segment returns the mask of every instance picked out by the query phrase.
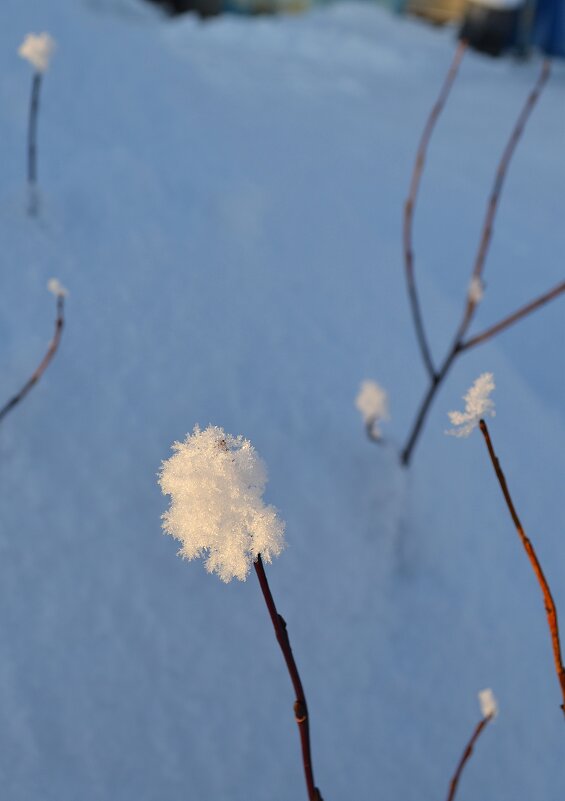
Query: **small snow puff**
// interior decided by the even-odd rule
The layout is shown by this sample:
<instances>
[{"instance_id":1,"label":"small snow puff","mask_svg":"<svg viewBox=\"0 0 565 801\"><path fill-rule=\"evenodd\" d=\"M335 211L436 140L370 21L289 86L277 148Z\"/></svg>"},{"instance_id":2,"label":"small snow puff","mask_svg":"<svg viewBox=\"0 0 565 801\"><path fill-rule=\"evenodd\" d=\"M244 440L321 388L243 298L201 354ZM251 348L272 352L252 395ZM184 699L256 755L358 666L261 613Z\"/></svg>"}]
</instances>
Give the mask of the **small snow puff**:
<instances>
[{"instance_id":1,"label":"small snow puff","mask_svg":"<svg viewBox=\"0 0 565 801\"><path fill-rule=\"evenodd\" d=\"M448 413L450 422L456 427L447 431L447 434L459 437L467 437L477 425L480 419L489 416L495 416L494 401L489 397L495 386L494 378L492 373L488 372L479 376L464 397L465 403L465 412L453 411Z\"/></svg>"},{"instance_id":2,"label":"small snow puff","mask_svg":"<svg viewBox=\"0 0 565 801\"><path fill-rule=\"evenodd\" d=\"M162 464L159 481L163 494L172 496L170 508L162 517L164 531L183 543L178 553L184 558L191 559L206 555L205 567L209 573L216 572L225 583L234 578L245 580L253 562L260 554L264 561L269 562L284 549L284 522L280 520L274 507L264 505L262 498L267 478L265 465L248 440L226 434L222 428L211 425L202 431L197 425L182 443L173 443L173 455Z\"/></svg>"},{"instance_id":3,"label":"small snow puff","mask_svg":"<svg viewBox=\"0 0 565 801\"><path fill-rule=\"evenodd\" d=\"M55 295L57 297L64 297L68 296L68 290L61 284L57 278L51 278L48 282L47 287L48 291Z\"/></svg>"},{"instance_id":4,"label":"small snow puff","mask_svg":"<svg viewBox=\"0 0 565 801\"><path fill-rule=\"evenodd\" d=\"M51 58L56 46L55 40L51 37L49 33L44 32L39 34L35 34L31 33L27 35L18 50L18 54L27 61L40 73L44 73L48 69Z\"/></svg>"},{"instance_id":5,"label":"small snow puff","mask_svg":"<svg viewBox=\"0 0 565 801\"><path fill-rule=\"evenodd\" d=\"M496 717L498 713L498 705L492 690L487 688L478 693L479 702L482 716L490 719Z\"/></svg>"},{"instance_id":6,"label":"small snow puff","mask_svg":"<svg viewBox=\"0 0 565 801\"><path fill-rule=\"evenodd\" d=\"M386 391L378 384L371 380L366 380L361 383L360 390L356 399L356 406L361 413L363 419L366 424L373 424L379 420L389 420L388 403L388 397Z\"/></svg>"},{"instance_id":7,"label":"small snow puff","mask_svg":"<svg viewBox=\"0 0 565 801\"><path fill-rule=\"evenodd\" d=\"M473 305L477 305L483 299L484 293L484 286L482 281L479 276L473 276L470 282L468 289L468 299Z\"/></svg>"}]
</instances>

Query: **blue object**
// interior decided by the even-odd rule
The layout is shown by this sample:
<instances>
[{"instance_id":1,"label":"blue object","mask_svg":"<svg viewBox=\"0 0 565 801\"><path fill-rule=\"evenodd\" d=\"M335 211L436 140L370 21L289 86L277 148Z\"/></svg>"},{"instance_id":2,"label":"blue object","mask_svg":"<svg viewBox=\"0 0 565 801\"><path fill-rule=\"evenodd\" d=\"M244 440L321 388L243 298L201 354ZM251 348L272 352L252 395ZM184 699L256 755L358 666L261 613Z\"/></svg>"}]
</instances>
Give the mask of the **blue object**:
<instances>
[{"instance_id":1,"label":"blue object","mask_svg":"<svg viewBox=\"0 0 565 801\"><path fill-rule=\"evenodd\" d=\"M565 56L565 0L538 0L534 14L532 37L532 43L538 47L546 54L552 56Z\"/></svg>"}]
</instances>

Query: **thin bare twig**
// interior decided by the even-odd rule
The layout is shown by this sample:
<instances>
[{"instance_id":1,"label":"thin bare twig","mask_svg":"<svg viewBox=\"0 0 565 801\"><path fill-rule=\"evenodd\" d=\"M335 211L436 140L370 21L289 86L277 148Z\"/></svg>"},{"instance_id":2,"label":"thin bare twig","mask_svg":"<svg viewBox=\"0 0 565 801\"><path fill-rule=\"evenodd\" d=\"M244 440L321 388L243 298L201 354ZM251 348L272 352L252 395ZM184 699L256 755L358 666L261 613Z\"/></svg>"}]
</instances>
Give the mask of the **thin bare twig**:
<instances>
[{"instance_id":1,"label":"thin bare twig","mask_svg":"<svg viewBox=\"0 0 565 801\"><path fill-rule=\"evenodd\" d=\"M307 702L291 648L285 621L277 610L270 590L260 554L254 564L255 569L273 625L278 643L283 654L296 696L294 707L295 718L299 729L305 778L309 801L323 801L319 789L315 786L311 756Z\"/></svg>"},{"instance_id":2,"label":"thin bare twig","mask_svg":"<svg viewBox=\"0 0 565 801\"><path fill-rule=\"evenodd\" d=\"M42 78L42 73L38 71L33 74L28 129L28 172L29 204L28 211L32 216L38 213L37 178L37 128L39 109L39 102Z\"/></svg>"},{"instance_id":3,"label":"thin bare twig","mask_svg":"<svg viewBox=\"0 0 565 801\"><path fill-rule=\"evenodd\" d=\"M447 99L456 76L467 45L462 39L456 48L454 56L439 95L430 113L419 144L412 174L408 198L405 203L404 212L403 237L405 272L410 303L418 342L423 360L429 376L432 381L436 373L425 331L414 275L414 263L413 240L412 232L414 211L430 139L437 121Z\"/></svg>"},{"instance_id":4,"label":"thin bare twig","mask_svg":"<svg viewBox=\"0 0 565 801\"><path fill-rule=\"evenodd\" d=\"M493 715L489 715L481 719L482 720L476 726L470 739L467 744L458 764L455 772L451 780L447 801L453 801L462 772L473 751L475 745L482 732L493 717Z\"/></svg>"},{"instance_id":5,"label":"thin bare twig","mask_svg":"<svg viewBox=\"0 0 565 801\"><path fill-rule=\"evenodd\" d=\"M552 644L555 668L560 686L563 700L561 708L565 716L565 670L562 659L557 612L550 588L531 542L526 535L516 511L508 488L504 474L494 450L486 422L480 419L480 429L484 437L491 461L497 477L510 514L524 548L527 554L542 592Z\"/></svg>"},{"instance_id":6,"label":"thin bare twig","mask_svg":"<svg viewBox=\"0 0 565 801\"><path fill-rule=\"evenodd\" d=\"M551 64L550 59L545 58L543 62L539 77L533 89L530 93L521 111L505 148L499 164L491 193L483 226L479 246L472 273L472 280L481 282L485 263L492 237L495 217L497 212L501 193L508 170L509 165L526 124L541 93L549 78ZM471 322L479 301L468 292L465 311L460 326L457 338L461 342Z\"/></svg>"},{"instance_id":7,"label":"thin bare twig","mask_svg":"<svg viewBox=\"0 0 565 801\"><path fill-rule=\"evenodd\" d=\"M0 421L19 403L20 403L32 388L41 378L58 349L61 338L64 325L64 295L58 293L56 301L56 314L55 331L46 353L41 362L28 380L16 395L14 395L0 410Z\"/></svg>"},{"instance_id":8,"label":"thin bare twig","mask_svg":"<svg viewBox=\"0 0 565 801\"><path fill-rule=\"evenodd\" d=\"M520 113L504 151L498 167L492 191L490 195L477 254L473 267L471 280L480 286L487 254L492 236L494 220L499 203L501 193L510 162L526 123L550 75L550 61L545 58L539 76ZM429 385L418 409L415 419L400 457L403 465L408 466L415 446L418 440L424 423L434 398L454 362L462 351L472 346L468 343L478 344L486 339L483 332L480 340L474 341L474 338L465 342L466 335L475 313L479 300L476 294L469 290L462 318L454 337L453 342L439 369L431 376ZM533 302L520 311L519 317L502 321L505 325L497 324L496 330L489 331L489 336L493 336L524 315L533 311L544 303L556 296L560 292L555 292L550 296Z\"/></svg>"},{"instance_id":9,"label":"thin bare twig","mask_svg":"<svg viewBox=\"0 0 565 801\"><path fill-rule=\"evenodd\" d=\"M557 285L551 290L537 298L488 328L476 335L461 343L460 351L467 350L486 341L512 325L542 306L552 300L565 291L565 281Z\"/></svg>"}]
</instances>

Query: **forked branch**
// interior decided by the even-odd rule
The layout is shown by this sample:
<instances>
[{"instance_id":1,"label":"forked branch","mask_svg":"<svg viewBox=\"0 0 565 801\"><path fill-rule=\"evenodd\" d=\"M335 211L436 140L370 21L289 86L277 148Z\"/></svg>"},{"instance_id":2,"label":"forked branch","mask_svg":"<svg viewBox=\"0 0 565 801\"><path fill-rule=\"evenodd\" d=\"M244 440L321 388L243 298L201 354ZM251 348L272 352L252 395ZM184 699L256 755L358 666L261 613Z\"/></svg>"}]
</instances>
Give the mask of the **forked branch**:
<instances>
[{"instance_id":1,"label":"forked branch","mask_svg":"<svg viewBox=\"0 0 565 801\"><path fill-rule=\"evenodd\" d=\"M555 668L560 686L562 697L561 708L565 716L565 669L563 665L560 641L557 612L550 588L531 542L526 535L513 503L504 474L494 450L486 422L481 419L479 424L498 480L511 517L541 589L551 638Z\"/></svg>"},{"instance_id":2,"label":"forked branch","mask_svg":"<svg viewBox=\"0 0 565 801\"><path fill-rule=\"evenodd\" d=\"M513 155L527 121L548 79L550 72L550 62L547 58L543 63L539 76L521 111L505 148L497 169L495 179L488 203L477 253L472 270L470 287L467 293L463 314L451 346L439 368L430 374L430 382L418 409L405 445L401 453L401 463L408 467L414 449L435 396L458 356L464 351L494 336L565 291L565 284L560 284L549 292L524 306L516 312L475 337L465 340L480 299L480 291L485 262L492 237L494 221L506 175Z\"/></svg>"},{"instance_id":3,"label":"forked branch","mask_svg":"<svg viewBox=\"0 0 565 801\"><path fill-rule=\"evenodd\" d=\"M300 735L304 771L309 801L323 801L321 794L314 782L310 743L308 710L305 694L292 651L287 631L286 623L277 610L270 590L260 554L254 563L255 569L273 625L278 643L281 649L292 682L296 697L294 705L294 712Z\"/></svg>"},{"instance_id":4,"label":"forked branch","mask_svg":"<svg viewBox=\"0 0 565 801\"><path fill-rule=\"evenodd\" d=\"M490 339L514 324L542 306L554 299L565 291L565 281L560 283L551 290L537 298L483 331L463 342L460 347L460 351L467 350Z\"/></svg>"},{"instance_id":5,"label":"forked branch","mask_svg":"<svg viewBox=\"0 0 565 801\"><path fill-rule=\"evenodd\" d=\"M21 402L32 388L40 379L49 365L58 349L60 342L64 325L64 294L58 294L56 300L56 317L54 334L46 353L41 362L28 380L16 395L14 395L0 410L0 421L17 405Z\"/></svg>"}]
</instances>

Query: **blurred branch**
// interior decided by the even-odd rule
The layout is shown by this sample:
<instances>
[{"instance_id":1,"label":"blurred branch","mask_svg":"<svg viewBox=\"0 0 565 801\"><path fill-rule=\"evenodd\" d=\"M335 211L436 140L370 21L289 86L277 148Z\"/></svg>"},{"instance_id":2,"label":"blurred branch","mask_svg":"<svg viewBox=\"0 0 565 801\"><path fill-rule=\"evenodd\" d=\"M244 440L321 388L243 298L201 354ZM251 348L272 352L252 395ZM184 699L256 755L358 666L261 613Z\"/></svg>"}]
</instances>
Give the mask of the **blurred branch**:
<instances>
[{"instance_id":1,"label":"blurred branch","mask_svg":"<svg viewBox=\"0 0 565 801\"><path fill-rule=\"evenodd\" d=\"M403 236L405 271L408 291L417 338L424 364L431 379L435 378L435 368L424 328L421 310L414 275L413 228L413 221L414 211L428 148L431 137L437 121L447 99L466 49L465 41L460 41L457 47L451 64L437 100L430 113L420 141L412 174L408 198L405 203L404 213Z\"/></svg>"},{"instance_id":2,"label":"blurred branch","mask_svg":"<svg viewBox=\"0 0 565 801\"><path fill-rule=\"evenodd\" d=\"M34 372L18 393L9 400L0 410L0 421L18 404L21 402L32 388L40 379L49 365L58 349L60 342L64 325L64 295L58 294L56 300L56 311L55 332L44 357Z\"/></svg>"},{"instance_id":3,"label":"blurred branch","mask_svg":"<svg viewBox=\"0 0 565 801\"><path fill-rule=\"evenodd\" d=\"M562 660L557 613L556 607L547 581L533 546L525 533L514 506L506 481L504 474L494 450L486 422L482 419L479 424L497 477L509 511L523 546L527 554L542 592L552 644L555 668L560 686L563 700L561 708L565 716L565 670Z\"/></svg>"},{"instance_id":4,"label":"blurred branch","mask_svg":"<svg viewBox=\"0 0 565 801\"><path fill-rule=\"evenodd\" d=\"M536 308L559 294L558 288L515 313L479 336L465 342L465 338L480 299L476 291L471 291L471 286L480 287L486 258L492 236L494 220L499 203L501 193L510 162L528 119L548 79L550 72L550 61L545 58L540 74L521 111L502 155L496 174L492 191L490 195L477 254L473 268L463 315L450 349L439 369L430 376L430 382L418 409L415 419L401 454L401 463L405 466L409 465L413 451L434 398L457 357L465 350L494 335Z\"/></svg>"},{"instance_id":5,"label":"blurred branch","mask_svg":"<svg viewBox=\"0 0 565 801\"><path fill-rule=\"evenodd\" d=\"M482 332L461 343L459 351L463 351L469 349L495 336L521 319L552 300L565 291L565 280L548 292L527 304L494 325L486 329Z\"/></svg>"}]
</instances>

